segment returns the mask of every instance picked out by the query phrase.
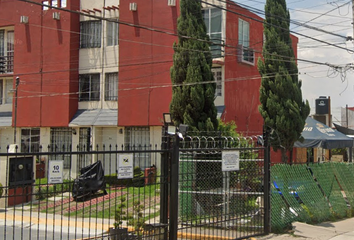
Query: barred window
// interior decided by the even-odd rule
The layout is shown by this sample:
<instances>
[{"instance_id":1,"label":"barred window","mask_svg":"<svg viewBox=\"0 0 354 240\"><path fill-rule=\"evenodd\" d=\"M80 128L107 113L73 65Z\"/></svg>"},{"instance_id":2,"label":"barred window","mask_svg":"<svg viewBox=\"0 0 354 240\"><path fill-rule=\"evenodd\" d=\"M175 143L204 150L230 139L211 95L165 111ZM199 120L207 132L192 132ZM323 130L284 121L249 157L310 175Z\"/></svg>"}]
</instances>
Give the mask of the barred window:
<instances>
[{"instance_id":1,"label":"barred window","mask_svg":"<svg viewBox=\"0 0 354 240\"><path fill-rule=\"evenodd\" d=\"M214 79L216 83L216 88L215 95L218 96L222 96L222 68L220 67L216 68L212 68L212 72L214 77Z\"/></svg>"},{"instance_id":2,"label":"barred window","mask_svg":"<svg viewBox=\"0 0 354 240\"><path fill-rule=\"evenodd\" d=\"M101 46L101 21L85 21L80 23L80 48L100 48Z\"/></svg>"},{"instance_id":3,"label":"barred window","mask_svg":"<svg viewBox=\"0 0 354 240\"><path fill-rule=\"evenodd\" d=\"M70 128L51 128L50 136L51 150L53 152L69 152L73 150L71 148L72 144L72 129ZM70 169L71 167L71 155L69 154L57 154L53 155L49 155L49 159L52 160L64 160L64 169Z\"/></svg>"},{"instance_id":4,"label":"barred window","mask_svg":"<svg viewBox=\"0 0 354 240\"><path fill-rule=\"evenodd\" d=\"M138 166L142 169L144 169L150 167L151 163L151 154L148 152L144 152L144 150L150 150L150 132L149 127L126 127L125 130L125 145L126 149L133 150L139 150L143 152L138 153L134 153L134 167Z\"/></svg>"},{"instance_id":5,"label":"barred window","mask_svg":"<svg viewBox=\"0 0 354 240\"><path fill-rule=\"evenodd\" d=\"M118 99L118 74L117 72L115 73L107 73L105 77L105 101L117 101Z\"/></svg>"},{"instance_id":6,"label":"barred window","mask_svg":"<svg viewBox=\"0 0 354 240\"><path fill-rule=\"evenodd\" d=\"M79 101L99 101L100 99L100 74L85 74L79 76Z\"/></svg>"}]
</instances>

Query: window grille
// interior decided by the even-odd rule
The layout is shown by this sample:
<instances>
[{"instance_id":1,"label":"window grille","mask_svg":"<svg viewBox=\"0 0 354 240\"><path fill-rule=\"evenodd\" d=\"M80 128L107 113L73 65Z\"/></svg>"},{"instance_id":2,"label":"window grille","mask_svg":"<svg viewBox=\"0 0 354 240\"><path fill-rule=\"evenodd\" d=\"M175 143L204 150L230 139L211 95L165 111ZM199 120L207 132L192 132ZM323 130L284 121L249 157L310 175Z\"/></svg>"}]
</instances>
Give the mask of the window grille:
<instances>
[{"instance_id":1,"label":"window grille","mask_svg":"<svg viewBox=\"0 0 354 240\"><path fill-rule=\"evenodd\" d=\"M49 149L53 152L63 152L67 151L68 152L73 150L71 149L72 143L72 129L70 128L51 128L50 139L51 145L51 149ZM67 154L59 154L55 155L49 155L49 159L52 160L64 160L64 169L70 169L71 167L71 155Z\"/></svg>"},{"instance_id":2,"label":"window grille","mask_svg":"<svg viewBox=\"0 0 354 240\"><path fill-rule=\"evenodd\" d=\"M150 150L150 132L149 127L126 127L125 130L125 148L128 150ZM139 166L142 170L143 169L150 167L151 163L151 153L147 152L143 152L139 153L134 153L134 167L135 167Z\"/></svg>"},{"instance_id":3,"label":"window grille","mask_svg":"<svg viewBox=\"0 0 354 240\"><path fill-rule=\"evenodd\" d=\"M118 99L118 73L107 73L105 79L105 101L117 101Z\"/></svg>"}]
</instances>

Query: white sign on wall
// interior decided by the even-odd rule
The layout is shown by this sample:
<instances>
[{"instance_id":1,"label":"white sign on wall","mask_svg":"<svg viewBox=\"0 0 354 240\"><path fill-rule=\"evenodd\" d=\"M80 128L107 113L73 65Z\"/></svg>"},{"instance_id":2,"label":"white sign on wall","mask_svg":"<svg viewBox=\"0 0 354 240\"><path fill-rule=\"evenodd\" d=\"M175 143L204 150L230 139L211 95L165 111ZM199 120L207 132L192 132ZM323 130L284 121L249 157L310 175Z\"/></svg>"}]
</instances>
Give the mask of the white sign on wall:
<instances>
[{"instance_id":1,"label":"white sign on wall","mask_svg":"<svg viewBox=\"0 0 354 240\"><path fill-rule=\"evenodd\" d=\"M222 171L235 171L239 170L239 151L222 151Z\"/></svg>"},{"instance_id":2,"label":"white sign on wall","mask_svg":"<svg viewBox=\"0 0 354 240\"><path fill-rule=\"evenodd\" d=\"M48 170L48 184L64 183L63 182L63 160L51 160L49 161Z\"/></svg>"},{"instance_id":3,"label":"white sign on wall","mask_svg":"<svg viewBox=\"0 0 354 240\"><path fill-rule=\"evenodd\" d=\"M119 154L117 166L118 166L117 174L117 178L120 179L124 179L133 178L133 154L121 154L120 156Z\"/></svg>"}]
</instances>

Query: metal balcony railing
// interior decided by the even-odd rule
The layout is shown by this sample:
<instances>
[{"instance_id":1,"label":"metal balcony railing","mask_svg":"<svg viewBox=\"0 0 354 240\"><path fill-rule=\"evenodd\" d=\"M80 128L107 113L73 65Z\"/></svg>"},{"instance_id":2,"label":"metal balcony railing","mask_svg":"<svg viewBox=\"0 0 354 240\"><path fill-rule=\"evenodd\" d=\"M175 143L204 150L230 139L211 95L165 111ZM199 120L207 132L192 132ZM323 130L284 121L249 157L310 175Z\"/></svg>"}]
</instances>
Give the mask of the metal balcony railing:
<instances>
[{"instance_id":1,"label":"metal balcony railing","mask_svg":"<svg viewBox=\"0 0 354 240\"><path fill-rule=\"evenodd\" d=\"M13 72L14 62L13 64L14 57L10 55L6 56L0 56L0 74L13 73Z\"/></svg>"}]
</instances>

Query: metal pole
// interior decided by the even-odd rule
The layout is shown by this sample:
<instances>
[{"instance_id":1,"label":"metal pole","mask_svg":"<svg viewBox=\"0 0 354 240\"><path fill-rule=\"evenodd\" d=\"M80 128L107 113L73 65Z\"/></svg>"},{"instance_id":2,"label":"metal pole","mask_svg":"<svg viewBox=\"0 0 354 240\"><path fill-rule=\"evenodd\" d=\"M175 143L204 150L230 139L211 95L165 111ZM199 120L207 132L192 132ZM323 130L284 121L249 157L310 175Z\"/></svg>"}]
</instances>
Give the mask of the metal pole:
<instances>
[{"instance_id":1,"label":"metal pole","mask_svg":"<svg viewBox=\"0 0 354 240\"><path fill-rule=\"evenodd\" d=\"M168 178L169 168L168 164L170 156L169 157L170 151L168 151L170 146L170 138L167 133L167 129L168 127L166 124L163 128L162 139L162 147L164 151L161 160L161 170L160 191L160 223L165 224L167 227L168 223L168 197L169 199L168 192ZM168 240L167 239L167 228L165 228L164 235L164 239Z\"/></svg>"},{"instance_id":2,"label":"metal pole","mask_svg":"<svg viewBox=\"0 0 354 240\"><path fill-rule=\"evenodd\" d=\"M169 240L177 240L178 214L178 202L179 198L178 194L179 176L179 143L180 139L176 130L175 138L173 146L173 148L170 172L171 172L170 189L170 209L169 207L170 213L169 236Z\"/></svg>"},{"instance_id":3,"label":"metal pole","mask_svg":"<svg viewBox=\"0 0 354 240\"><path fill-rule=\"evenodd\" d=\"M271 190L270 183L270 147L269 136L269 132L266 126L264 126L264 134L263 132L264 140L264 191L264 232L265 234L269 234L271 230L271 206L270 202L271 197L270 196L271 193L270 188Z\"/></svg>"},{"instance_id":4,"label":"metal pole","mask_svg":"<svg viewBox=\"0 0 354 240\"><path fill-rule=\"evenodd\" d=\"M17 102L18 96L17 98L18 94L18 86L20 82L20 78L18 77L16 77L15 90L15 99L14 116L14 144L16 144L17 127Z\"/></svg>"}]
</instances>

